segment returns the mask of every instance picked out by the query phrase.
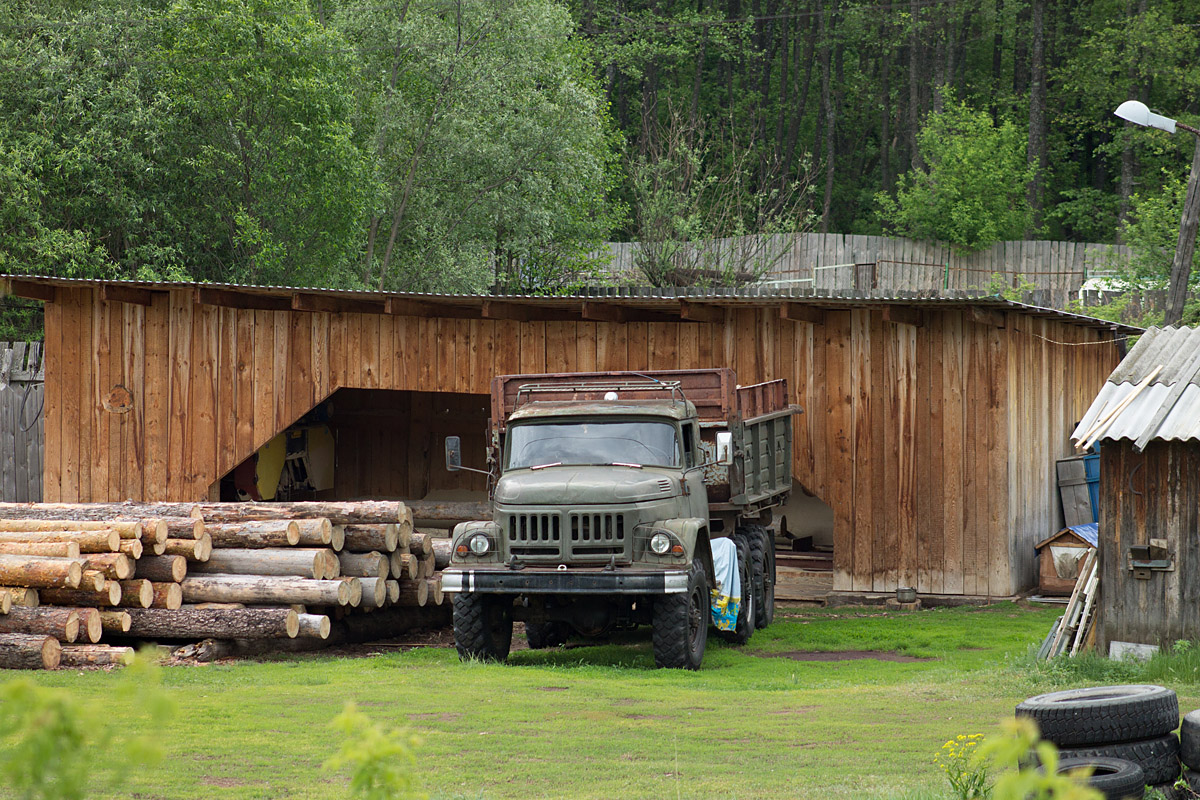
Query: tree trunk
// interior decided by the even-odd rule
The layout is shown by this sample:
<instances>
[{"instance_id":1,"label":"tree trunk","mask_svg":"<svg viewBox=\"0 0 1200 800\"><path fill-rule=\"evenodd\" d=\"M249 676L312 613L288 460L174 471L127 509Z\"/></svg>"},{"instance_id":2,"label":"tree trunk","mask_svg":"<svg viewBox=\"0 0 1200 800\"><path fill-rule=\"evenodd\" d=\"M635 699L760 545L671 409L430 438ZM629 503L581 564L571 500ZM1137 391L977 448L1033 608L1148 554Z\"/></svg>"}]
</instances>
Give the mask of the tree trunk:
<instances>
[{"instance_id":1,"label":"tree trunk","mask_svg":"<svg viewBox=\"0 0 1200 800\"><path fill-rule=\"evenodd\" d=\"M103 588L97 591L88 591L76 589L43 589L38 592L40 600L44 604L65 606L104 607L121 605L122 589L120 582L116 581L109 581Z\"/></svg>"},{"instance_id":2,"label":"tree trunk","mask_svg":"<svg viewBox=\"0 0 1200 800\"><path fill-rule=\"evenodd\" d=\"M399 527L395 524L356 524L343 526L344 539L342 548L344 552L366 553L377 551L390 553L396 550L399 544Z\"/></svg>"},{"instance_id":3,"label":"tree trunk","mask_svg":"<svg viewBox=\"0 0 1200 800\"><path fill-rule=\"evenodd\" d=\"M206 531L202 536L196 539L169 539L164 545L162 555L171 556L183 556L187 561L205 562L209 560L213 551L212 538Z\"/></svg>"},{"instance_id":4,"label":"tree trunk","mask_svg":"<svg viewBox=\"0 0 1200 800\"><path fill-rule=\"evenodd\" d=\"M295 522L290 520L268 520L264 521L249 521L233 523L206 523L206 533L210 536L214 548L267 548L291 546L297 545L299 541L299 529Z\"/></svg>"},{"instance_id":5,"label":"tree trunk","mask_svg":"<svg viewBox=\"0 0 1200 800\"><path fill-rule=\"evenodd\" d=\"M299 629L298 613L289 609L269 608L241 608L243 609L203 610L133 609L128 612L131 618L130 635L140 637L198 639L209 638L236 639L295 638Z\"/></svg>"},{"instance_id":6,"label":"tree trunk","mask_svg":"<svg viewBox=\"0 0 1200 800\"><path fill-rule=\"evenodd\" d=\"M79 544L73 541L49 542L10 542L0 541L0 554L19 555L51 556L78 559L81 555Z\"/></svg>"},{"instance_id":7,"label":"tree trunk","mask_svg":"<svg viewBox=\"0 0 1200 800\"><path fill-rule=\"evenodd\" d=\"M153 556L140 558L136 565L136 577L152 581L177 583L183 580L187 575L188 569L187 560L182 556Z\"/></svg>"},{"instance_id":8,"label":"tree trunk","mask_svg":"<svg viewBox=\"0 0 1200 800\"><path fill-rule=\"evenodd\" d=\"M192 574L213 574L279 576L292 576L316 580L326 580L337 577L337 568L330 570L328 550L301 548L270 548L257 550L215 549L207 562L192 564Z\"/></svg>"},{"instance_id":9,"label":"tree trunk","mask_svg":"<svg viewBox=\"0 0 1200 800\"><path fill-rule=\"evenodd\" d=\"M110 529L95 531L59 530L41 531L0 531L0 542L21 543L69 542L77 543L82 553L118 552L121 548L122 539L117 531Z\"/></svg>"},{"instance_id":10,"label":"tree trunk","mask_svg":"<svg viewBox=\"0 0 1200 800\"><path fill-rule=\"evenodd\" d=\"M162 520L167 526L167 534L169 539L200 539L204 534L206 528L202 519L190 518L166 518Z\"/></svg>"},{"instance_id":11,"label":"tree trunk","mask_svg":"<svg viewBox=\"0 0 1200 800\"><path fill-rule=\"evenodd\" d=\"M396 580L389 580L386 582L387 588L388 605L394 605L398 603L400 592L399 582Z\"/></svg>"},{"instance_id":12,"label":"tree trunk","mask_svg":"<svg viewBox=\"0 0 1200 800\"><path fill-rule=\"evenodd\" d=\"M436 570L435 565L434 556L431 554L427 556L421 556L418 558L417 571L417 579L427 579L431 577Z\"/></svg>"},{"instance_id":13,"label":"tree trunk","mask_svg":"<svg viewBox=\"0 0 1200 800\"><path fill-rule=\"evenodd\" d=\"M79 614L79 640L94 643L99 642L103 633L103 622L100 609L82 607L74 609Z\"/></svg>"},{"instance_id":14,"label":"tree trunk","mask_svg":"<svg viewBox=\"0 0 1200 800\"><path fill-rule=\"evenodd\" d=\"M16 587L0 586L0 597L7 596L10 600L6 603L0 598L0 610L6 613L11 606L32 607L38 607L40 603L38 591L27 587Z\"/></svg>"},{"instance_id":15,"label":"tree trunk","mask_svg":"<svg viewBox=\"0 0 1200 800\"><path fill-rule=\"evenodd\" d=\"M824 11L821 11L820 26L821 48L820 52L821 84L825 151L824 155L825 167L825 186L820 227L821 233L829 233L832 209L832 194L836 164L836 110L834 106L832 88L830 34ZM835 1L830 11L831 16L835 16L837 5Z\"/></svg>"},{"instance_id":16,"label":"tree trunk","mask_svg":"<svg viewBox=\"0 0 1200 800\"><path fill-rule=\"evenodd\" d=\"M146 519L141 521L141 531L140 535L132 538L139 538L146 547L157 545L167 542L169 531L168 524L165 519L159 518L157 519ZM126 536L122 533L123 538L131 538Z\"/></svg>"},{"instance_id":17,"label":"tree trunk","mask_svg":"<svg viewBox=\"0 0 1200 800\"><path fill-rule=\"evenodd\" d=\"M114 520L132 521L147 518L176 517L193 517L197 504L189 503L0 503L0 519L19 520L109 521Z\"/></svg>"},{"instance_id":18,"label":"tree trunk","mask_svg":"<svg viewBox=\"0 0 1200 800\"><path fill-rule=\"evenodd\" d=\"M135 656L135 650L131 647L90 644L91 645L71 645L62 647L61 658L59 666L66 668L76 668L94 666L127 666L133 663Z\"/></svg>"},{"instance_id":19,"label":"tree trunk","mask_svg":"<svg viewBox=\"0 0 1200 800\"><path fill-rule=\"evenodd\" d=\"M83 569L81 579L78 588L83 589L97 591L104 587L108 579L100 570Z\"/></svg>"},{"instance_id":20,"label":"tree trunk","mask_svg":"<svg viewBox=\"0 0 1200 800\"><path fill-rule=\"evenodd\" d=\"M103 553L101 554L88 554L80 557L85 570L93 570L98 571L107 578L120 580L129 578L133 574L134 568L133 561L123 553Z\"/></svg>"},{"instance_id":21,"label":"tree trunk","mask_svg":"<svg viewBox=\"0 0 1200 800\"><path fill-rule=\"evenodd\" d=\"M323 640L328 639L331 631L331 622L328 616L312 614L298 614L298 637L311 638Z\"/></svg>"},{"instance_id":22,"label":"tree trunk","mask_svg":"<svg viewBox=\"0 0 1200 800\"><path fill-rule=\"evenodd\" d=\"M308 501L302 502L270 503L211 503L199 505L196 513L206 522L236 522L252 520L325 518L335 525L374 523L394 523L400 521L405 515L403 503L392 501L325 502Z\"/></svg>"},{"instance_id":23,"label":"tree trunk","mask_svg":"<svg viewBox=\"0 0 1200 800\"><path fill-rule=\"evenodd\" d=\"M118 582L121 593L119 605L123 607L148 609L152 604L154 596L151 581L144 579L135 579Z\"/></svg>"},{"instance_id":24,"label":"tree trunk","mask_svg":"<svg viewBox=\"0 0 1200 800\"><path fill-rule=\"evenodd\" d=\"M76 642L80 628L80 618L76 610L72 608L42 607L36 608L19 607L11 610L7 615L0 616L0 633L12 633L35 634L54 637L65 642Z\"/></svg>"},{"instance_id":25,"label":"tree trunk","mask_svg":"<svg viewBox=\"0 0 1200 800\"><path fill-rule=\"evenodd\" d=\"M140 540L119 540L119 547L113 549L125 554L132 559L136 560L141 558L145 549Z\"/></svg>"},{"instance_id":26,"label":"tree trunk","mask_svg":"<svg viewBox=\"0 0 1200 800\"><path fill-rule=\"evenodd\" d=\"M409 552L421 557L433 554L433 536L427 533L413 533L409 542Z\"/></svg>"},{"instance_id":27,"label":"tree trunk","mask_svg":"<svg viewBox=\"0 0 1200 800\"><path fill-rule=\"evenodd\" d=\"M1044 178L1047 162L1045 117L1047 94L1045 52L1045 20L1046 0L1033 0L1031 16L1031 83L1029 99L1029 127L1027 153L1028 164L1034 173L1027 186L1027 200L1033 212L1030 226L1025 232L1026 239L1032 238L1041 224Z\"/></svg>"},{"instance_id":28,"label":"tree trunk","mask_svg":"<svg viewBox=\"0 0 1200 800\"><path fill-rule=\"evenodd\" d=\"M0 555L0 584L11 586L23 586L33 588L62 588L73 589L79 587L82 575L82 565L80 560L52 557L11 555Z\"/></svg>"},{"instance_id":29,"label":"tree trunk","mask_svg":"<svg viewBox=\"0 0 1200 800\"><path fill-rule=\"evenodd\" d=\"M399 581L399 595L397 605L422 607L427 604L429 587L427 581L423 579Z\"/></svg>"},{"instance_id":30,"label":"tree trunk","mask_svg":"<svg viewBox=\"0 0 1200 800\"><path fill-rule=\"evenodd\" d=\"M442 537L432 538L432 546L435 564L435 569L440 570L449 566L450 560L453 553L453 544L450 538Z\"/></svg>"},{"instance_id":31,"label":"tree trunk","mask_svg":"<svg viewBox=\"0 0 1200 800\"><path fill-rule=\"evenodd\" d=\"M324 581L285 577L220 575L214 576L188 577L182 583L184 599L187 603L230 602L253 604L292 604L342 606L350 604L356 586L361 591L356 578Z\"/></svg>"},{"instance_id":32,"label":"tree trunk","mask_svg":"<svg viewBox=\"0 0 1200 800\"><path fill-rule=\"evenodd\" d=\"M332 540L333 526L327 518L318 518L314 519L303 519L295 521L299 532L299 539L298 544L305 547L326 547L330 545Z\"/></svg>"},{"instance_id":33,"label":"tree trunk","mask_svg":"<svg viewBox=\"0 0 1200 800\"><path fill-rule=\"evenodd\" d=\"M47 636L16 633L0 633L0 668L13 669L54 669L58 667L61 659L61 647L57 639Z\"/></svg>"},{"instance_id":34,"label":"tree trunk","mask_svg":"<svg viewBox=\"0 0 1200 800\"><path fill-rule=\"evenodd\" d=\"M391 554L390 561L390 572L393 577L398 579L404 577L411 579L417 578L418 558L414 554L397 551Z\"/></svg>"},{"instance_id":35,"label":"tree trunk","mask_svg":"<svg viewBox=\"0 0 1200 800\"><path fill-rule=\"evenodd\" d=\"M353 576L363 578L386 578L390 569L389 556L377 551L372 551L366 553L344 552L338 556L341 574L347 576Z\"/></svg>"},{"instance_id":36,"label":"tree trunk","mask_svg":"<svg viewBox=\"0 0 1200 800\"><path fill-rule=\"evenodd\" d=\"M387 596L386 578L376 577L360 578L362 593L360 606L366 608L379 608L386 604Z\"/></svg>"},{"instance_id":37,"label":"tree trunk","mask_svg":"<svg viewBox=\"0 0 1200 800\"><path fill-rule=\"evenodd\" d=\"M98 611L103 631L110 633L126 633L130 630L131 622L130 616L127 611Z\"/></svg>"},{"instance_id":38,"label":"tree trunk","mask_svg":"<svg viewBox=\"0 0 1200 800\"><path fill-rule=\"evenodd\" d=\"M444 594L442 589L440 576L438 577L429 578L426 580L428 587L428 598L430 603L436 606L442 605L444 601Z\"/></svg>"},{"instance_id":39,"label":"tree trunk","mask_svg":"<svg viewBox=\"0 0 1200 800\"><path fill-rule=\"evenodd\" d=\"M155 608L164 608L170 610L178 610L182 604L182 592L180 584L176 582L151 582L152 600L150 607Z\"/></svg>"},{"instance_id":40,"label":"tree trunk","mask_svg":"<svg viewBox=\"0 0 1200 800\"><path fill-rule=\"evenodd\" d=\"M413 524L419 528L428 522L456 523L465 521L488 520L492 518L491 508L487 503L459 501L413 501L405 505L411 513Z\"/></svg>"}]
</instances>

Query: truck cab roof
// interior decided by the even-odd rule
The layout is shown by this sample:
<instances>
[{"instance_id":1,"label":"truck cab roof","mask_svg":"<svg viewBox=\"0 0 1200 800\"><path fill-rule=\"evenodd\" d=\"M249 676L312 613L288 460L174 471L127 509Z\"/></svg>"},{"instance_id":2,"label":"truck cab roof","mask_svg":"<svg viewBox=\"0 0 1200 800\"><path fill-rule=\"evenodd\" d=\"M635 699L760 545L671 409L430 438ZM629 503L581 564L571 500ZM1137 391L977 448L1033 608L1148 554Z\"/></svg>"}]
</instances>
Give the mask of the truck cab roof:
<instances>
[{"instance_id":1,"label":"truck cab roof","mask_svg":"<svg viewBox=\"0 0 1200 800\"><path fill-rule=\"evenodd\" d=\"M509 423L545 418L613 416L653 416L676 420L684 420L696 417L696 410L692 402L684 401L659 399L655 400L575 401L534 401L523 404L509 416Z\"/></svg>"}]
</instances>

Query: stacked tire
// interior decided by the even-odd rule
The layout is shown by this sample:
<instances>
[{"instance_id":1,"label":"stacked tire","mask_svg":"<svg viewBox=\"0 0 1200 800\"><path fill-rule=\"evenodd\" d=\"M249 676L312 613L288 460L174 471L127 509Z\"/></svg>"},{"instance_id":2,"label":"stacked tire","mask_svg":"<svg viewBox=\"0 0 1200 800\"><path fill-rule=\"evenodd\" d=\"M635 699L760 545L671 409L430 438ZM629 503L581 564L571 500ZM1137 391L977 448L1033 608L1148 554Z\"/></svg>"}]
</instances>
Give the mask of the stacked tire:
<instances>
[{"instance_id":1,"label":"stacked tire","mask_svg":"<svg viewBox=\"0 0 1200 800\"><path fill-rule=\"evenodd\" d=\"M1179 725L1178 701L1174 692L1161 686L1145 685L1119 685L1053 692L1029 698L1016 707L1016 716L1032 718L1037 724L1042 738L1056 745L1062 759L1084 759L1072 762L1077 768L1090 759L1100 781L1092 784L1109 798L1142 797L1145 783L1157 787L1172 785L1180 776L1180 739L1173 733ZM1114 759L1134 763L1142 769L1142 783L1135 792L1129 785L1129 770L1120 770ZM1106 776L1125 774L1121 781L1109 780L1109 785L1101 785ZM1200 734L1200 720L1198 716L1196 729Z\"/></svg>"},{"instance_id":2,"label":"stacked tire","mask_svg":"<svg viewBox=\"0 0 1200 800\"><path fill-rule=\"evenodd\" d=\"M1183 776L1188 786L1194 794L1200 795L1200 710L1194 710L1183 717L1180 729L1180 759L1183 765Z\"/></svg>"}]
</instances>

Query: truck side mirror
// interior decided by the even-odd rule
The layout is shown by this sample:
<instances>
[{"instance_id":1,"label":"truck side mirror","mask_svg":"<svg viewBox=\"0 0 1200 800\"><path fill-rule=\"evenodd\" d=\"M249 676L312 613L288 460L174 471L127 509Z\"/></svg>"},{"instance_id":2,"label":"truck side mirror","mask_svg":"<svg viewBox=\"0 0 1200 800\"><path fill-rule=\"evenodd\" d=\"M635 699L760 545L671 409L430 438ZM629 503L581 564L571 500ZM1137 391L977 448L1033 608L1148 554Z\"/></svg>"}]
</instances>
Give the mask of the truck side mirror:
<instances>
[{"instance_id":1,"label":"truck side mirror","mask_svg":"<svg viewBox=\"0 0 1200 800\"><path fill-rule=\"evenodd\" d=\"M453 472L461 470L461 446L460 437L456 436L447 436L445 440L445 450L446 470Z\"/></svg>"},{"instance_id":2,"label":"truck side mirror","mask_svg":"<svg viewBox=\"0 0 1200 800\"><path fill-rule=\"evenodd\" d=\"M733 461L732 432L718 432L716 435L716 460L719 465L724 466L731 466Z\"/></svg>"}]
</instances>

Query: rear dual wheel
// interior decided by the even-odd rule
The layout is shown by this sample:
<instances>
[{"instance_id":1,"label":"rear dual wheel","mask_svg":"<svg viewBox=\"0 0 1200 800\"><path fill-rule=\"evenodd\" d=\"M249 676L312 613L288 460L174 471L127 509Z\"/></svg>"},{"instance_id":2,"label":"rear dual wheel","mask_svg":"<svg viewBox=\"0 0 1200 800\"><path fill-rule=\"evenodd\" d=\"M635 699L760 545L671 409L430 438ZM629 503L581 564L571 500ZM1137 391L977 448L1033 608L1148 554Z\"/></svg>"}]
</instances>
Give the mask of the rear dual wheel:
<instances>
[{"instance_id":1,"label":"rear dual wheel","mask_svg":"<svg viewBox=\"0 0 1200 800\"><path fill-rule=\"evenodd\" d=\"M754 595L755 617L755 629L764 629L773 622L775 607L776 562L775 555L774 538L766 527L758 524L746 524L738 529L738 535L745 539L749 550L751 579Z\"/></svg>"}]
</instances>

